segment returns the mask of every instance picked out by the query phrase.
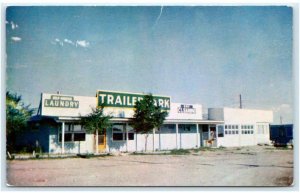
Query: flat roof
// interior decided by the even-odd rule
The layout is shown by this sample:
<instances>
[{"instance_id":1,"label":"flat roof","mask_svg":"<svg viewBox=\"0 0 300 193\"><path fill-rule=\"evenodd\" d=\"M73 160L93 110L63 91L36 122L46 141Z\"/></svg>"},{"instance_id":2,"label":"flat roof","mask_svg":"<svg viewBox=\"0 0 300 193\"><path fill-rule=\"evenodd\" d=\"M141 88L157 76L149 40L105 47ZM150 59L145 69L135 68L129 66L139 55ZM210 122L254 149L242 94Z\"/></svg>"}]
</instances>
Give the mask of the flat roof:
<instances>
[{"instance_id":1,"label":"flat roof","mask_svg":"<svg viewBox=\"0 0 300 193\"><path fill-rule=\"evenodd\" d=\"M174 124L178 123L183 124L223 124L224 122L225 121L217 120L211 120L193 119L166 119L164 122L164 124ZM58 122L67 121L79 121L80 119L81 118L73 117L58 117ZM128 122L132 120L132 118L111 118L110 120L113 122Z\"/></svg>"}]
</instances>

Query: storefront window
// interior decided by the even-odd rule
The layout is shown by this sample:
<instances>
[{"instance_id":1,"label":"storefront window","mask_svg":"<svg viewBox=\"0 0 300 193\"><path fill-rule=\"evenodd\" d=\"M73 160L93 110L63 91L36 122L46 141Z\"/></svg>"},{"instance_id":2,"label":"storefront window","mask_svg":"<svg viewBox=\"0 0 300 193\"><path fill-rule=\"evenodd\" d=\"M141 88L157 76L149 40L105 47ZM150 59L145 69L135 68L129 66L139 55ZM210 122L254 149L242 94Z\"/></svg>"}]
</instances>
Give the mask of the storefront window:
<instances>
[{"instance_id":1,"label":"storefront window","mask_svg":"<svg viewBox=\"0 0 300 193\"><path fill-rule=\"evenodd\" d=\"M123 141L127 139L126 132L126 126L122 124L115 124L112 130L113 141ZM134 130L131 128L129 128L128 131L128 140L134 140Z\"/></svg>"},{"instance_id":2,"label":"storefront window","mask_svg":"<svg viewBox=\"0 0 300 193\"><path fill-rule=\"evenodd\" d=\"M223 125L219 125L217 126L218 130L218 137L224 137L224 126Z\"/></svg>"},{"instance_id":3,"label":"storefront window","mask_svg":"<svg viewBox=\"0 0 300 193\"><path fill-rule=\"evenodd\" d=\"M79 124L69 123L65 123L65 128L64 141L67 142L84 141L85 141L86 135L85 131L81 125ZM62 142L62 137L61 128L59 131L59 142Z\"/></svg>"}]
</instances>

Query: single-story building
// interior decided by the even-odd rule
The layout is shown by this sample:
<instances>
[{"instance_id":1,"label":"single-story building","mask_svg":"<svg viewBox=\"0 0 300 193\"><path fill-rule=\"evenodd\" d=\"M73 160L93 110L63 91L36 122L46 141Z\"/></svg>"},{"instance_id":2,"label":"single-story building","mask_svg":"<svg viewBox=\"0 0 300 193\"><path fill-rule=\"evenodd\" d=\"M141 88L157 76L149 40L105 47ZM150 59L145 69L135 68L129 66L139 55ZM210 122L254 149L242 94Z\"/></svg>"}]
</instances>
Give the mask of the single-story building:
<instances>
[{"instance_id":1,"label":"single-story building","mask_svg":"<svg viewBox=\"0 0 300 193\"><path fill-rule=\"evenodd\" d=\"M95 97L42 93L38 113L31 119L32 131L18 141L24 144L39 144L42 148L43 152L56 153L89 153L121 151L125 152L182 149L196 148L205 146L214 147L248 146L263 143L270 143L269 136L269 125L273 120L273 111L244 109L222 108L212 108L208 109L208 119L203 119L203 110L201 104L191 104L175 103L171 102L171 97L153 95L156 103L169 113L162 127L155 130L148 134L139 134L135 132L130 123L134 113L134 105L136 101L143 99L144 94L98 90ZM112 128L107 128L103 133L99 133L97 141L95 133L87 133L84 128L80 125L80 118L92 112L92 108L99 107L102 103L104 106L104 113L112 116Z\"/></svg>"}]
</instances>

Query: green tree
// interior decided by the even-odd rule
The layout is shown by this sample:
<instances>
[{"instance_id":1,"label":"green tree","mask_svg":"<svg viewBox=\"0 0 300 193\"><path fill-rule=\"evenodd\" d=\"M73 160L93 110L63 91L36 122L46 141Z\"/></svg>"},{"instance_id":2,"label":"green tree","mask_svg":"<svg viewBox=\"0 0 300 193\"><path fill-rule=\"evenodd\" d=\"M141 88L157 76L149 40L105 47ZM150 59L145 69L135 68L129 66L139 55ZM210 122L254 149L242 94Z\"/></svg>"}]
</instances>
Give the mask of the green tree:
<instances>
[{"instance_id":1,"label":"green tree","mask_svg":"<svg viewBox=\"0 0 300 193\"><path fill-rule=\"evenodd\" d=\"M97 108L92 108L92 113L91 113L86 116L81 117L81 123L87 132L92 133L94 133L96 136L96 153L98 153L98 133L100 133L104 131L105 129L110 128L112 124L111 125L110 119L113 117L105 115L103 111L104 107L102 106L101 106Z\"/></svg>"},{"instance_id":2,"label":"green tree","mask_svg":"<svg viewBox=\"0 0 300 193\"><path fill-rule=\"evenodd\" d=\"M145 151L147 151L147 140L150 132L153 131L154 134L155 129L160 128L169 112L167 112L162 110L162 108L157 105L155 105L155 101L153 96L150 94L148 95L145 95L141 101L137 101L134 107L135 108L135 112L133 116L132 123L132 125L136 133L146 134L145 135Z\"/></svg>"},{"instance_id":3,"label":"green tree","mask_svg":"<svg viewBox=\"0 0 300 193\"><path fill-rule=\"evenodd\" d=\"M11 152L15 151L16 137L18 134L26 129L28 125L28 121L32 115L34 111L34 109L30 108L30 105L26 105L22 102L22 98L20 95L14 94L11 93L7 91L6 94L6 131L7 147L7 151Z\"/></svg>"}]
</instances>

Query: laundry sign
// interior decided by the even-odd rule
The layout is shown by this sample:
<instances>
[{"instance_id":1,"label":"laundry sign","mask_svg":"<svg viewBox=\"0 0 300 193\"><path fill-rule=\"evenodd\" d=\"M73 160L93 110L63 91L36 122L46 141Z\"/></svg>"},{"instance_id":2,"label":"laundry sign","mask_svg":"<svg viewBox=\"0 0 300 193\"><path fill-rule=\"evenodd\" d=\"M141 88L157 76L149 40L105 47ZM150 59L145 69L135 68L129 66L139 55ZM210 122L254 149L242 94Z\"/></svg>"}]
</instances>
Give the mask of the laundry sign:
<instances>
[{"instance_id":1,"label":"laundry sign","mask_svg":"<svg viewBox=\"0 0 300 193\"><path fill-rule=\"evenodd\" d=\"M137 101L142 101L145 95L141 94L129 93L123 93L108 91L97 91L98 103L99 107L102 103L104 107L122 107L133 108ZM169 110L170 108L170 97L160 96L153 95L155 105L157 105L161 107L161 108L165 110Z\"/></svg>"},{"instance_id":2,"label":"laundry sign","mask_svg":"<svg viewBox=\"0 0 300 193\"><path fill-rule=\"evenodd\" d=\"M52 107L69 108L79 108L79 101L74 100L74 97L70 96L69 96L51 95L51 98L49 99L45 99L44 102L44 106L47 107Z\"/></svg>"}]
</instances>

